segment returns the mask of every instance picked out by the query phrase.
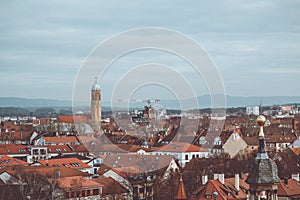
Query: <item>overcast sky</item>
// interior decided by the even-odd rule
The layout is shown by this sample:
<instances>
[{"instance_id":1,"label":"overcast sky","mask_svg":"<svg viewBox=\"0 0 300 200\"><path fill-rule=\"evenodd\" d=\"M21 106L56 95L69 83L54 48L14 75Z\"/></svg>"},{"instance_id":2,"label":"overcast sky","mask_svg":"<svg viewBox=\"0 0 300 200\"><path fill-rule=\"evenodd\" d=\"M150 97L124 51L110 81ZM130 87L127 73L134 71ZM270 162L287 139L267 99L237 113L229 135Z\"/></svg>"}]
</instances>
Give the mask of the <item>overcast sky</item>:
<instances>
[{"instance_id":1,"label":"overcast sky","mask_svg":"<svg viewBox=\"0 0 300 200\"><path fill-rule=\"evenodd\" d=\"M230 95L247 96L299 96L300 74L300 1L283 0L271 1L242 1L238 0L218 1L190 1L162 0L140 1L84 1L68 0L46 1L10 1L1 1L0 12L0 76L1 91L0 96L7 97L49 98L71 100L74 82L78 71L84 60L97 45L111 36L130 29L148 27L160 27L176 30L194 39L204 47L216 65L222 77L226 93ZM114 86L109 80L117 74L122 75L117 65L135 66L153 62L160 63L169 59L166 55L155 52L137 52L115 64L102 80L101 87L104 94L104 99L109 99L108 95ZM186 73L187 79L195 82L194 87L199 83L199 88L195 88L198 95L209 93L202 81ZM168 98L167 92L162 89L157 89L155 97ZM173 62L166 62L170 65L184 66L179 59L174 63L174 58L170 58Z\"/></svg>"}]
</instances>

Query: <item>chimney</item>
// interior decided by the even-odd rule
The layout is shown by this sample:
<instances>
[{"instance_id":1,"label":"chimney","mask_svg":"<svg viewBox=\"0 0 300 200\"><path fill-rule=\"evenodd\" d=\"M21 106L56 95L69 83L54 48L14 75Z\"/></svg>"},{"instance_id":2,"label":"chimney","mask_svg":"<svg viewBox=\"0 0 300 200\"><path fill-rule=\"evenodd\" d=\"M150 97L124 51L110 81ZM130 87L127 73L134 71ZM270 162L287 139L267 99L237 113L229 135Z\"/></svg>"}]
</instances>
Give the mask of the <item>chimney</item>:
<instances>
[{"instance_id":1,"label":"chimney","mask_svg":"<svg viewBox=\"0 0 300 200\"><path fill-rule=\"evenodd\" d=\"M111 117L109 119L109 128L112 133L114 129L114 119L115 118Z\"/></svg>"},{"instance_id":2,"label":"chimney","mask_svg":"<svg viewBox=\"0 0 300 200\"><path fill-rule=\"evenodd\" d=\"M292 119L293 129L296 130L297 128L296 123L296 119Z\"/></svg>"},{"instance_id":3,"label":"chimney","mask_svg":"<svg viewBox=\"0 0 300 200\"><path fill-rule=\"evenodd\" d=\"M209 176L205 175L203 176L202 177L202 185L205 185L208 181L208 177Z\"/></svg>"},{"instance_id":4,"label":"chimney","mask_svg":"<svg viewBox=\"0 0 300 200\"><path fill-rule=\"evenodd\" d=\"M60 178L60 171L58 170L56 171L55 172L55 178Z\"/></svg>"},{"instance_id":5,"label":"chimney","mask_svg":"<svg viewBox=\"0 0 300 200\"><path fill-rule=\"evenodd\" d=\"M235 188L238 192L240 190L239 181L239 174L235 174Z\"/></svg>"},{"instance_id":6,"label":"chimney","mask_svg":"<svg viewBox=\"0 0 300 200\"><path fill-rule=\"evenodd\" d=\"M287 187L288 184L288 178L284 178L284 182Z\"/></svg>"},{"instance_id":7,"label":"chimney","mask_svg":"<svg viewBox=\"0 0 300 200\"><path fill-rule=\"evenodd\" d=\"M216 180L219 178L219 174L214 174L213 179Z\"/></svg>"},{"instance_id":8,"label":"chimney","mask_svg":"<svg viewBox=\"0 0 300 200\"><path fill-rule=\"evenodd\" d=\"M224 174L219 174L219 178L218 178L221 183L224 184Z\"/></svg>"},{"instance_id":9,"label":"chimney","mask_svg":"<svg viewBox=\"0 0 300 200\"><path fill-rule=\"evenodd\" d=\"M291 178L299 182L300 181L299 177L299 173L292 173L291 176Z\"/></svg>"}]
</instances>

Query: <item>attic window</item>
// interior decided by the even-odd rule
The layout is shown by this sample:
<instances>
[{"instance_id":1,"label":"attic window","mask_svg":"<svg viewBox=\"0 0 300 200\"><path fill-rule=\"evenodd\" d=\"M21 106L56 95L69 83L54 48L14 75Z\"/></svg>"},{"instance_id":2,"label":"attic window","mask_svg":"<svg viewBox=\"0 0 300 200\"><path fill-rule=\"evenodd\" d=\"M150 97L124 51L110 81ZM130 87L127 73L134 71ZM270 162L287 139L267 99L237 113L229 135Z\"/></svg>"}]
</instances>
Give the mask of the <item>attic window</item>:
<instances>
[{"instance_id":1,"label":"attic window","mask_svg":"<svg viewBox=\"0 0 300 200\"><path fill-rule=\"evenodd\" d=\"M206 199L211 199L212 197L212 195L208 195L210 194L206 195L205 196Z\"/></svg>"}]
</instances>

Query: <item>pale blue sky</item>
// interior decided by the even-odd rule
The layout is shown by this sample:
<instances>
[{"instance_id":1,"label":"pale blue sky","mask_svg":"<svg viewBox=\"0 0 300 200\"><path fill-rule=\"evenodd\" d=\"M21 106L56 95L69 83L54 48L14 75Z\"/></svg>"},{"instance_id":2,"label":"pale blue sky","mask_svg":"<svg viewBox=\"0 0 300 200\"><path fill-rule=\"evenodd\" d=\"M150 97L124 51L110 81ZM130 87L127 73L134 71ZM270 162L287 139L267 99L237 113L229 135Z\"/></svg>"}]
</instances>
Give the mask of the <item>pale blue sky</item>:
<instances>
[{"instance_id":1,"label":"pale blue sky","mask_svg":"<svg viewBox=\"0 0 300 200\"><path fill-rule=\"evenodd\" d=\"M299 95L300 75L300 1L295 0L273 1L243 1L237 0L215 1L179 1L175 0L163 1L159 0L143 1L84 1L68 0L46 1L10 1L1 1L0 12L0 71L1 97L7 96L38 98L71 99L73 83L78 69L91 50L98 44L110 36L129 29L147 27L160 27L172 29L183 33L193 38L205 48L217 66L222 76L227 94L243 96L260 96ZM129 66L145 63L143 56L152 62L157 58L159 62L167 58L162 54L160 58L156 53L149 55L138 53L119 62ZM103 80L101 87L104 93L108 93L112 87L108 79ZM112 68L106 77L113 77L119 72L117 68ZM200 84L199 95L207 93L205 87ZM190 74L190 81L200 82ZM164 97L164 93L158 90L157 96Z\"/></svg>"}]
</instances>

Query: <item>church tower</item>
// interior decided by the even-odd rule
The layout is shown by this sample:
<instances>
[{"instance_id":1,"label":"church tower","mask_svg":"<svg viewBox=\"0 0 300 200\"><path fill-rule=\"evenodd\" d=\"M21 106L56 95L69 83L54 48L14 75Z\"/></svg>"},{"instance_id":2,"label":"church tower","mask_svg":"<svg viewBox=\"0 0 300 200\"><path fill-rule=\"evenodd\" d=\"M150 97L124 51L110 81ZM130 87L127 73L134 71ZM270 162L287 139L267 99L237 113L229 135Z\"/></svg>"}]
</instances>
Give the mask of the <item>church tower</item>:
<instances>
[{"instance_id":1,"label":"church tower","mask_svg":"<svg viewBox=\"0 0 300 200\"><path fill-rule=\"evenodd\" d=\"M102 113L101 106L101 93L100 86L98 83L97 76L95 79L95 82L92 87L91 94L91 108L92 122L92 127L94 130L95 131L99 131L101 128L101 111Z\"/></svg>"},{"instance_id":2,"label":"church tower","mask_svg":"<svg viewBox=\"0 0 300 200\"><path fill-rule=\"evenodd\" d=\"M265 138L264 134L263 127L266 121L266 119L263 115L259 115L257 119L257 123L260 128L258 137L259 143L259 147L258 152L256 157L252 163L250 163L249 175L246 181L250 187L250 200L259 200L263 199L270 200L278 200L277 193L278 185L280 181L278 175L278 171L276 163L271 159L269 158L267 153L265 149L266 144L265 143Z\"/></svg>"}]
</instances>

